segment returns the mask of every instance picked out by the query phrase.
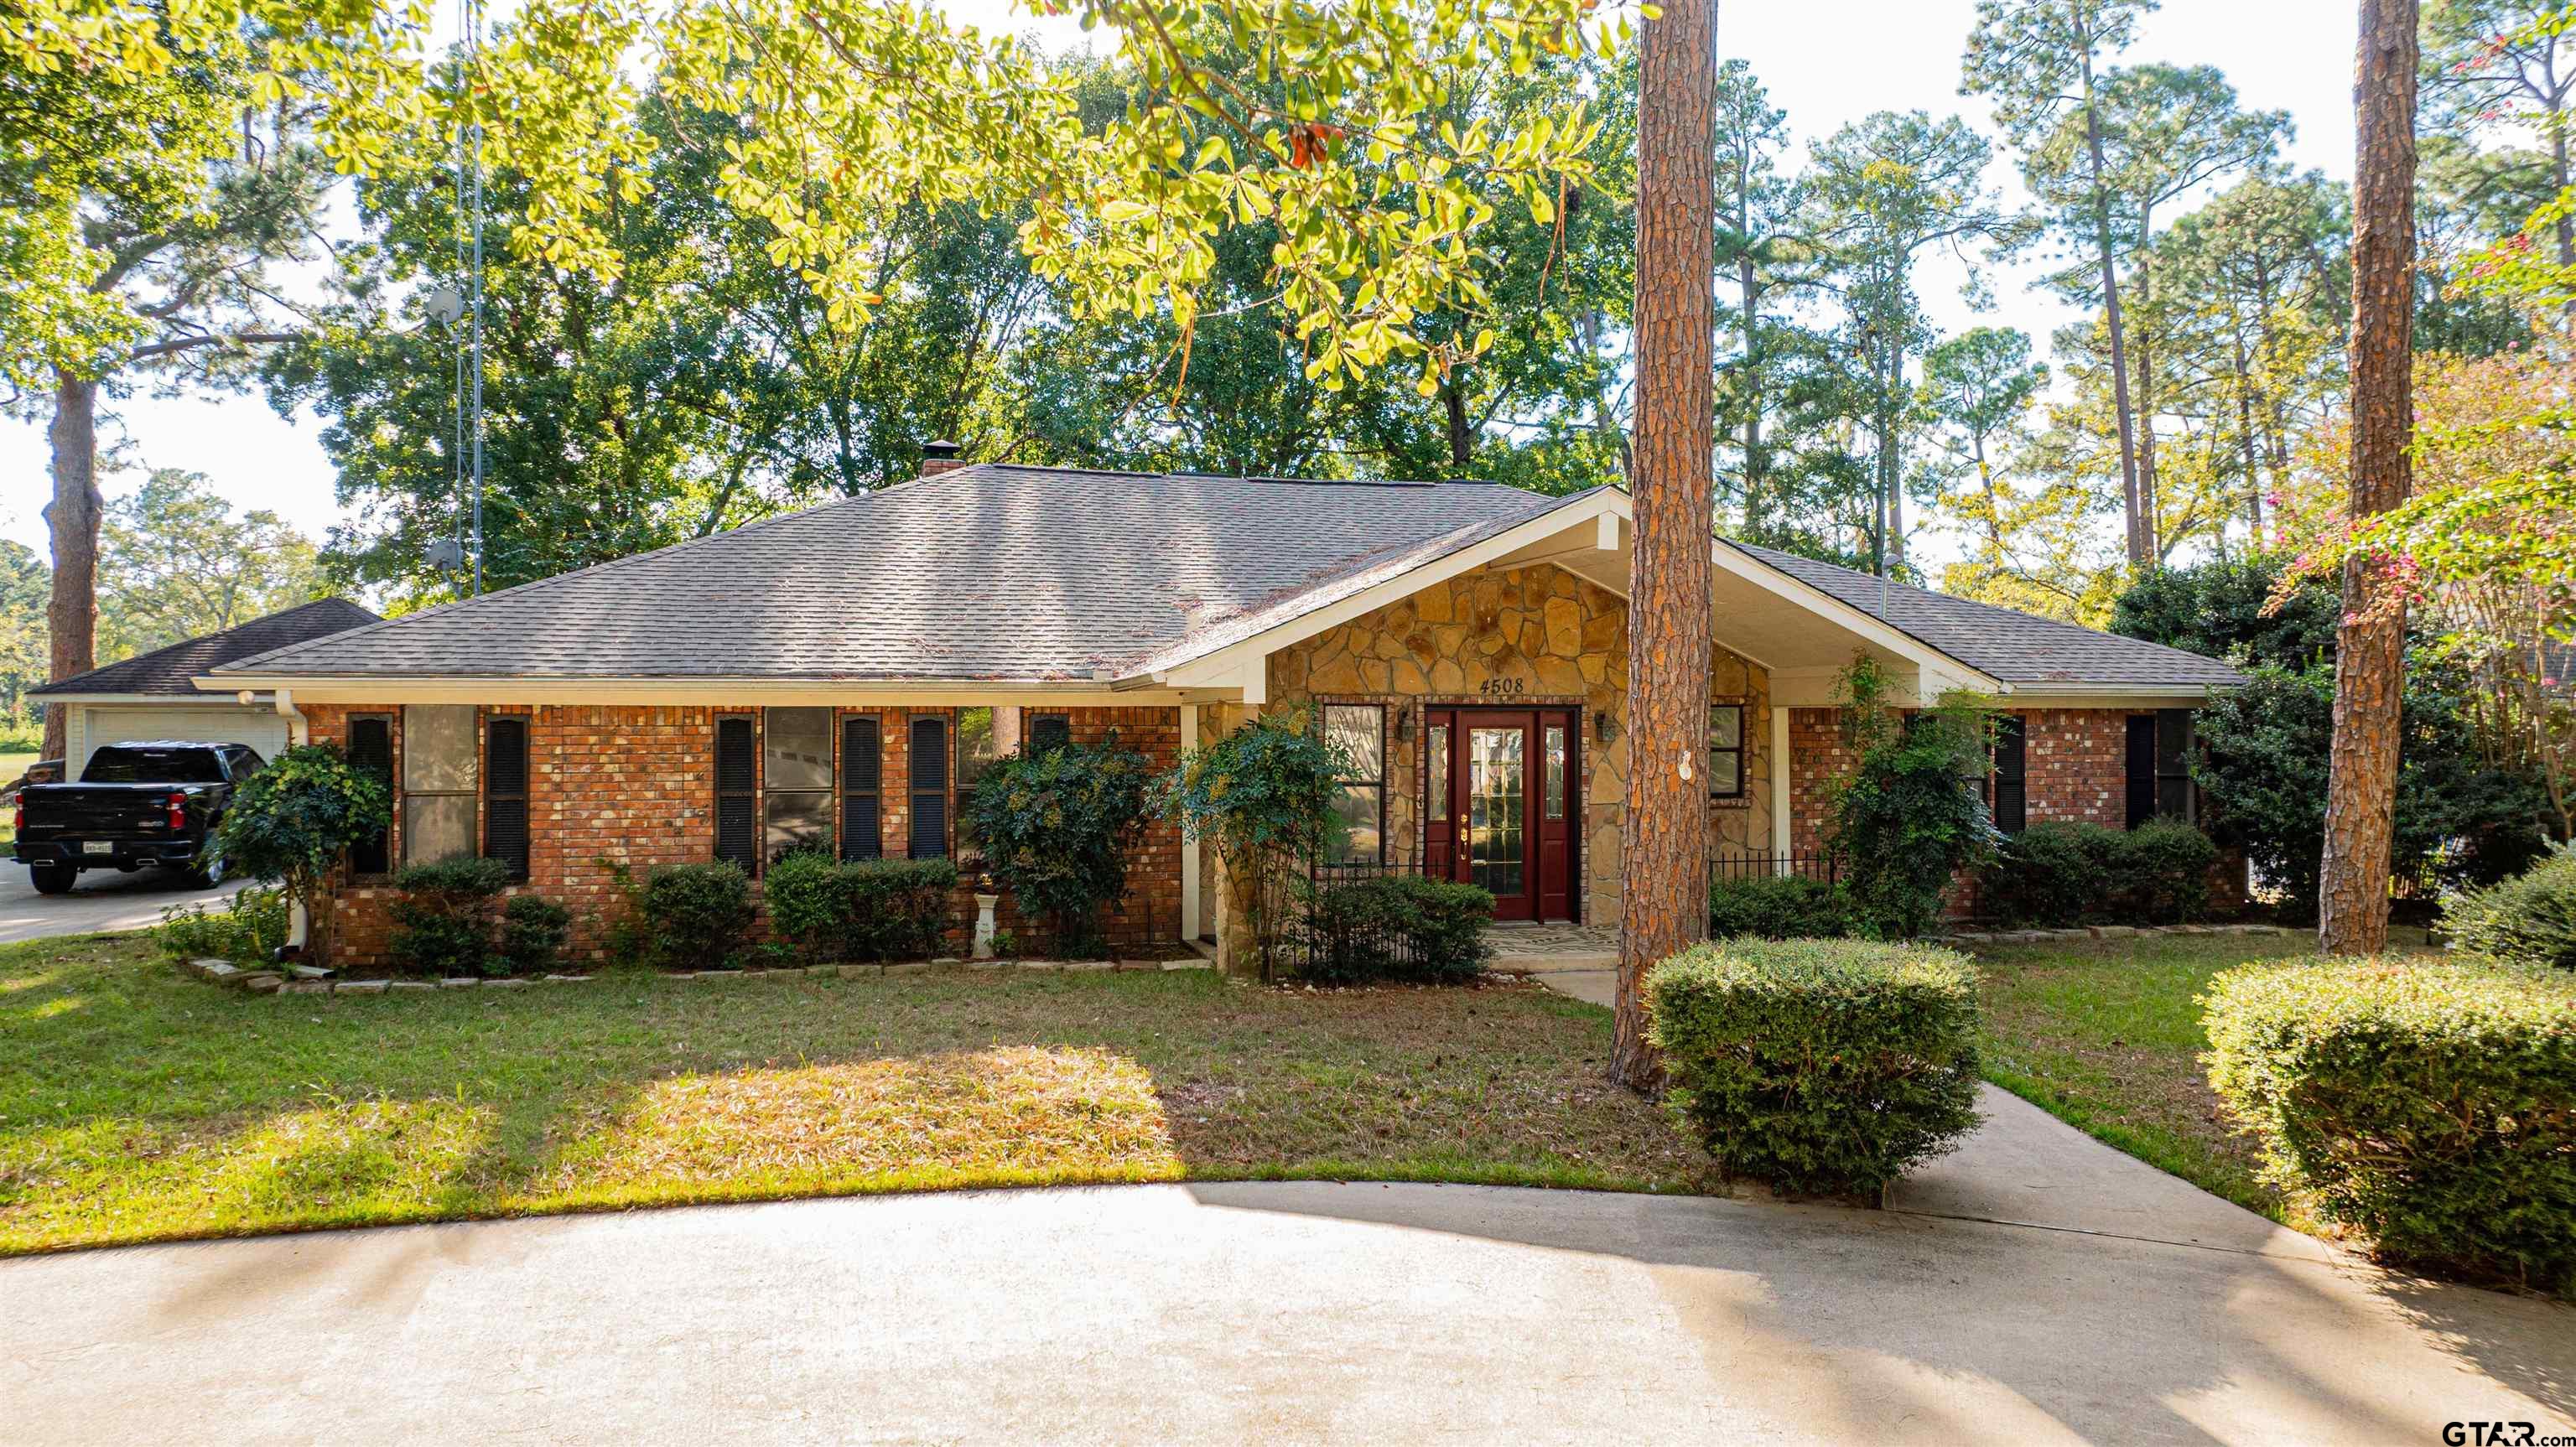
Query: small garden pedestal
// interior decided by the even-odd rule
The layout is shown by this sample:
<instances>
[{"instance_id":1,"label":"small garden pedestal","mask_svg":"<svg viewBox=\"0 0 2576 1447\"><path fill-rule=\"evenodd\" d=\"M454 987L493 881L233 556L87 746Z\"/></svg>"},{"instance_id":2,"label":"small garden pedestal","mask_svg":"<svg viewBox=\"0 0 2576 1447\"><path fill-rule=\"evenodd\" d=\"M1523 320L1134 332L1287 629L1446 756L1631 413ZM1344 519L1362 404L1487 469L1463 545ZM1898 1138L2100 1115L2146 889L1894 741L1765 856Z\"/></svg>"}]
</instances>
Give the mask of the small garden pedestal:
<instances>
[{"instance_id":1,"label":"small garden pedestal","mask_svg":"<svg viewBox=\"0 0 2576 1447\"><path fill-rule=\"evenodd\" d=\"M978 893L974 896L977 907L977 914L972 943L972 956L977 959L988 959L996 957L996 913L999 901L999 894Z\"/></svg>"}]
</instances>

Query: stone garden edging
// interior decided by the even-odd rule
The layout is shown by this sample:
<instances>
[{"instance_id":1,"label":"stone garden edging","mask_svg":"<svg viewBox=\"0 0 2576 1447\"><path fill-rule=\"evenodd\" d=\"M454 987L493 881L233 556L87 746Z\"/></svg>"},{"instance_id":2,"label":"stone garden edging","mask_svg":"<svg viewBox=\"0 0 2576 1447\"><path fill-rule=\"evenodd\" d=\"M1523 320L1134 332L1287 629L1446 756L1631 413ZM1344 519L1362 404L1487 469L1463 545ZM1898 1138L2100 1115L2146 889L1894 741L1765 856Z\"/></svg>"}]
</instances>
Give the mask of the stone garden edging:
<instances>
[{"instance_id":1,"label":"stone garden edging","mask_svg":"<svg viewBox=\"0 0 2576 1447\"><path fill-rule=\"evenodd\" d=\"M2282 926L2263 924L2183 924L2163 926L2093 926L2056 929L1982 932L1955 932L1943 937L1943 942L1966 944L2019 944L2093 940L2147 936L2276 935L2288 933Z\"/></svg>"}]
</instances>

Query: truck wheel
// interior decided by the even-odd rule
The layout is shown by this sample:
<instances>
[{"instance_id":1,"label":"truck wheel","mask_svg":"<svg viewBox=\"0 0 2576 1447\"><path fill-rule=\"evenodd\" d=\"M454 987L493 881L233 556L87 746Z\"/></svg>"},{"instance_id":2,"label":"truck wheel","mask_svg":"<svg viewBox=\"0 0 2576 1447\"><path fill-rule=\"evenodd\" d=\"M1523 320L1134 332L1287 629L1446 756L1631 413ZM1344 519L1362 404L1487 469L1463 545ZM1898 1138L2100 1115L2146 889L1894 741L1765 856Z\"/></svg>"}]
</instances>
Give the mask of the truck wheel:
<instances>
[{"instance_id":1,"label":"truck wheel","mask_svg":"<svg viewBox=\"0 0 2576 1447\"><path fill-rule=\"evenodd\" d=\"M38 893L46 895L60 895L69 893L75 885L79 871L75 866L64 864L35 863L29 866L32 881Z\"/></svg>"}]
</instances>

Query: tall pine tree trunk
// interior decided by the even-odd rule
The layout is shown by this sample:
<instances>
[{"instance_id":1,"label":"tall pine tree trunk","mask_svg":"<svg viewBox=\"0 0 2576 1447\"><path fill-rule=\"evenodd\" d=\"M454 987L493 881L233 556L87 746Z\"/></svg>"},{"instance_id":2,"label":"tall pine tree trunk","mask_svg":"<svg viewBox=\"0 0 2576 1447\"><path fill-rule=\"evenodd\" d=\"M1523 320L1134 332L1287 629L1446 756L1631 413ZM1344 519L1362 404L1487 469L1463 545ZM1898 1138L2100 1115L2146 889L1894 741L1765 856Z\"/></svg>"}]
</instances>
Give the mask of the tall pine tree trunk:
<instances>
[{"instance_id":1,"label":"tall pine tree trunk","mask_svg":"<svg viewBox=\"0 0 2576 1447\"><path fill-rule=\"evenodd\" d=\"M2155 438L2157 399L2154 365L2155 322L2151 262L2142 243L2136 271L2141 313L2133 340L2138 362L2136 417L2134 426L2136 456L2135 473L2139 515L2136 527L2144 541L2144 555L2131 561L2151 563L2159 559L2162 551L2158 525Z\"/></svg>"},{"instance_id":2,"label":"tall pine tree trunk","mask_svg":"<svg viewBox=\"0 0 2576 1447\"><path fill-rule=\"evenodd\" d=\"M47 618L50 640L48 681L58 682L95 667L96 573L103 500L96 484L96 422L97 382L62 373L57 378L55 408L49 429L54 497L44 511L50 534L53 570ZM58 702L47 710L43 756L65 758L67 706Z\"/></svg>"},{"instance_id":3,"label":"tall pine tree trunk","mask_svg":"<svg viewBox=\"0 0 2576 1447\"><path fill-rule=\"evenodd\" d=\"M1621 959L1616 992L1614 1074L1633 1088L1649 1088L1661 1072L1644 1034L1643 976L1651 965L1705 936L1707 920L1705 739L1710 667L1713 417L1715 0L1666 0L1659 18L1646 20L1641 58L1634 331L1637 386L1626 781L1622 835Z\"/></svg>"},{"instance_id":4,"label":"tall pine tree trunk","mask_svg":"<svg viewBox=\"0 0 2576 1447\"><path fill-rule=\"evenodd\" d=\"M2348 507L2355 519L2383 511L2403 501L2410 489L2412 267L2418 0L2361 0L2356 88L2358 146L2353 211L2352 436ZM2320 946L2327 954L2373 954L2386 946L2394 798L2399 764L2405 611L2382 559L2358 555L2345 562L2321 890Z\"/></svg>"},{"instance_id":5,"label":"tall pine tree trunk","mask_svg":"<svg viewBox=\"0 0 2576 1447\"><path fill-rule=\"evenodd\" d=\"M2088 50L2083 59L2082 71L2084 119L2094 208L2094 232L2109 341L2115 415L2124 490L2128 559L2134 564L2145 564L2148 554L2129 391L2125 333L2109 219L2109 194L2095 94L2092 58Z\"/></svg>"}]
</instances>

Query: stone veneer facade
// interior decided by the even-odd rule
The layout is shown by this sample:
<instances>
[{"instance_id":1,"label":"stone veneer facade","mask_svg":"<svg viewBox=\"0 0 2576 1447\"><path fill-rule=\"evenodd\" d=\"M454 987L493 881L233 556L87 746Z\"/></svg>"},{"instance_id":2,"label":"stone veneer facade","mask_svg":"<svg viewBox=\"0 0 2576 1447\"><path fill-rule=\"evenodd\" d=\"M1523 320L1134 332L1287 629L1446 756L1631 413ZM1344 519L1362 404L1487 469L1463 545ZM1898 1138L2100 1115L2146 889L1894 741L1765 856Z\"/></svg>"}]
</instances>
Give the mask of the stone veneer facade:
<instances>
[{"instance_id":1,"label":"stone veneer facade","mask_svg":"<svg viewBox=\"0 0 2576 1447\"><path fill-rule=\"evenodd\" d=\"M1619 915L1619 837L1627 764L1627 611L1625 601L1560 567L1535 565L1466 573L1273 653L1269 661L1270 710L1340 702L1384 705L1389 717L1386 844L1389 862L1414 863L1424 856L1423 779L1427 753L1426 707L1572 708L1580 717L1579 777L1582 827L1578 839L1583 920L1611 924ZM1762 668L1720 648L1712 667L1712 702L1744 705L1744 778L1739 797L1711 801L1712 852L1769 853L1771 806L1769 678ZM1224 706L1203 711L1208 737L1233 726L1243 711ZM1405 738L1395 738L1397 710L1405 714ZM1204 887L1215 896L1213 868Z\"/></svg>"},{"instance_id":2,"label":"stone veneer facade","mask_svg":"<svg viewBox=\"0 0 2576 1447\"><path fill-rule=\"evenodd\" d=\"M599 958L608 925L623 903L602 858L640 871L659 864L705 862L714 857L714 724L721 715L759 713L758 707L497 706L481 712L529 716L530 878L522 888L554 899L573 911L572 956ZM1179 831L1159 819L1149 826L1131 865L1128 893L1103 921L1108 942L1117 950L1161 945L1178 934L1181 903ZM390 906L398 894L385 879L346 879L334 893L326 943L336 964L379 967L390 960ZM1124 745L1146 755L1155 770L1168 769L1179 750L1178 709L1142 707L1030 710L1065 713L1076 742L1102 742L1114 729ZM885 858L905 857L910 820L905 722L917 711L951 715L954 710L842 709L839 717L872 714L881 718L880 846ZM345 745L352 716L378 714L391 716L397 782L401 778L402 708L313 704L305 709L313 741ZM1047 945L1043 928L1020 919L1005 895L997 922L1035 950ZM961 888L952 906L951 947L963 950L973 921L972 889ZM401 859L399 791L390 856Z\"/></svg>"}]
</instances>

